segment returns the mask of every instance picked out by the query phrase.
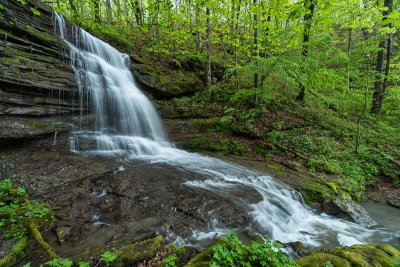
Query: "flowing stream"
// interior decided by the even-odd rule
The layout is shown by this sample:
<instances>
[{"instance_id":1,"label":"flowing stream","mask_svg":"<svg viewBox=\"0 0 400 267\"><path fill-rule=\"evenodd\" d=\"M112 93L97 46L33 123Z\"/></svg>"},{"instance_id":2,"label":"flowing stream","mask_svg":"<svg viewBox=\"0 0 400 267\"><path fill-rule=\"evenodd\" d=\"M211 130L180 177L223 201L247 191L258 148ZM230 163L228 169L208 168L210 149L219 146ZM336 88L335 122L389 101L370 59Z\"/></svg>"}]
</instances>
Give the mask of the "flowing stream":
<instances>
[{"instance_id":1,"label":"flowing stream","mask_svg":"<svg viewBox=\"0 0 400 267\"><path fill-rule=\"evenodd\" d=\"M55 28L58 34L69 45L71 62L79 89L81 108L90 106L94 110L93 129L81 127L70 136L71 150L89 156L116 156L128 159L139 159L154 163L164 163L203 175L206 180L185 182L187 186L204 189L231 200L240 207L246 209L254 220L263 234L267 233L274 239L285 243L299 241L310 247L332 244L350 245L365 243L378 243L387 242L393 244L399 242L400 234L383 228L367 229L357 224L323 214L319 214L305 205L299 193L275 181L272 177L263 175L235 164L178 149L170 142L161 120L151 102L140 90L129 69L129 57L119 52L108 44L94 37L82 29L74 26L68 34L63 17L55 12L54 18ZM193 238L200 240L215 234L223 234L224 230L218 228L217 217L215 222L210 222L210 229L204 233L193 228ZM256 190L262 197L261 201L252 205L243 189L249 187ZM92 144L86 148L79 145L84 142Z\"/></svg>"}]
</instances>

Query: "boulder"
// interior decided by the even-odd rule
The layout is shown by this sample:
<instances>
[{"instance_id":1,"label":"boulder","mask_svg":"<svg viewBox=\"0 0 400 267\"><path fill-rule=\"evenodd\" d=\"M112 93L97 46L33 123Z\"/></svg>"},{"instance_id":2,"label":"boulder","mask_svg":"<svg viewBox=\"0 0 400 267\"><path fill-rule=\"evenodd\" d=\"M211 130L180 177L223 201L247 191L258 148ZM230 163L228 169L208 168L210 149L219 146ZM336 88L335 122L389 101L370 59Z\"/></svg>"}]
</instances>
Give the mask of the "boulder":
<instances>
[{"instance_id":1,"label":"boulder","mask_svg":"<svg viewBox=\"0 0 400 267\"><path fill-rule=\"evenodd\" d=\"M148 65L140 63L132 63L131 68L136 79L143 90L151 94L156 99L171 99L175 97L179 97L192 95L204 88L204 84L195 73L179 70L154 70Z\"/></svg>"},{"instance_id":2,"label":"boulder","mask_svg":"<svg viewBox=\"0 0 400 267\"><path fill-rule=\"evenodd\" d=\"M354 201L349 199L346 199L342 197L339 197L332 201L332 205L338 208L339 209L347 215L355 222L360 225L367 228L370 228L378 225L378 223L369 216L367 211L360 205Z\"/></svg>"}]
</instances>

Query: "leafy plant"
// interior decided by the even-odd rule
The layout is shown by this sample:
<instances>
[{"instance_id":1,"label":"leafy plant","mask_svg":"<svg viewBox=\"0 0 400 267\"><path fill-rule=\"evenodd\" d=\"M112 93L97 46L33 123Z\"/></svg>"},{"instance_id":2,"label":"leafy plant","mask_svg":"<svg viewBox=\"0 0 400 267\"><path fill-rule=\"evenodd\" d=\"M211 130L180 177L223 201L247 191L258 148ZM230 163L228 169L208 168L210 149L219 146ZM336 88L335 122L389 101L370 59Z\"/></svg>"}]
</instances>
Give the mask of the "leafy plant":
<instances>
[{"instance_id":1,"label":"leafy plant","mask_svg":"<svg viewBox=\"0 0 400 267\"><path fill-rule=\"evenodd\" d=\"M36 16L40 16L41 14L42 13L38 10L34 8L30 7L31 12Z\"/></svg>"},{"instance_id":2,"label":"leafy plant","mask_svg":"<svg viewBox=\"0 0 400 267\"><path fill-rule=\"evenodd\" d=\"M162 263L162 266L165 267L175 267L177 266L177 262L178 260L176 256L174 255L170 255L164 259Z\"/></svg>"},{"instance_id":3,"label":"leafy plant","mask_svg":"<svg viewBox=\"0 0 400 267\"><path fill-rule=\"evenodd\" d=\"M253 240L249 246L245 246L234 233L230 233L230 234L212 247L212 253L210 265L215 267L224 266L241 266L245 267L268 266L284 267L295 266L294 261L283 253L279 245L268 240L265 240L264 243L259 243L254 241Z\"/></svg>"},{"instance_id":4,"label":"leafy plant","mask_svg":"<svg viewBox=\"0 0 400 267\"><path fill-rule=\"evenodd\" d=\"M0 214L5 215L0 218L0 230L2 231L2 235L7 238L18 238L27 235L29 226L32 222L39 226L45 226L51 224L52 218L50 209L47 205L28 199L25 189L21 188L14 188L12 184L11 180L7 179L0 182Z\"/></svg>"},{"instance_id":5,"label":"leafy plant","mask_svg":"<svg viewBox=\"0 0 400 267\"><path fill-rule=\"evenodd\" d=\"M111 252L109 251L105 251L100 257L100 261L105 263L108 264L112 263L113 262L117 259L117 256Z\"/></svg>"},{"instance_id":6,"label":"leafy plant","mask_svg":"<svg viewBox=\"0 0 400 267\"><path fill-rule=\"evenodd\" d=\"M71 260L67 259L54 259L52 260L47 262L41 265L41 266L58 267L71 267L73 266L73 262Z\"/></svg>"}]
</instances>

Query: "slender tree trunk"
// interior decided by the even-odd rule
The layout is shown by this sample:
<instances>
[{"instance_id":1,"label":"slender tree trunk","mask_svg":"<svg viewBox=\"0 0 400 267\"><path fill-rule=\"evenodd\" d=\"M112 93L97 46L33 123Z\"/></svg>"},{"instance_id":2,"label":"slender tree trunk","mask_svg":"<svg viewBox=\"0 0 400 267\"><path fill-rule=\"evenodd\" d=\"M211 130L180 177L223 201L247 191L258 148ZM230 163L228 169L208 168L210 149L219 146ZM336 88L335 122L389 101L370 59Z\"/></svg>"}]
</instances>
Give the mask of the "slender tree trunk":
<instances>
[{"instance_id":1,"label":"slender tree trunk","mask_svg":"<svg viewBox=\"0 0 400 267\"><path fill-rule=\"evenodd\" d=\"M234 43L236 39L235 34L235 0L231 0L231 10L229 26L230 28L230 42L228 50L227 49L228 54L233 54L235 49L234 47Z\"/></svg>"},{"instance_id":2,"label":"slender tree trunk","mask_svg":"<svg viewBox=\"0 0 400 267\"><path fill-rule=\"evenodd\" d=\"M112 21L113 19L113 11L112 7L111 0L106 0L106 2L108 13L108 21Z\"/></svg>"},{"instance_id":3,"label":"slender tree trunk","mask_svg":"<svg viewBox=\"0 0 400 267\"><path fill-rule=\"evenodd\" d=\"M78 15L76 5L74 0L69 0L69 2L74 18L77 19L78 17Z\"/></svg>"},{"instance_id":4,"label":"slender tree trunk","mask_svg":"<svg viewBox=\"0 0 400 267\"><path fill-rule=\"evenodd\" d=\"M200 5L198 1L199 0L196 0L195 9L195 26L196 30L195 34L196 38L196 49L199 53L202 49L202 38L201 33L198 28L200 24L199 21Z\"/></svg>"},{"instance_id":5,"label":"slender tree trunk","mask_svg":"<svg viewBox=\"0 0 400 267\"><path fill-rule=\"evenodd\" d=\"M392 34L389 34L388 39L386 55L386 61L385 72L385 76L383 86L383 91L386 92L387 87L388 83L388 79L390 70L391 54L392 44L392 38L393 38ZM392 27L391 25L390 27Z\"/></svg>"},{"instance_id":6,"label":"slender tree trunk","mask_svg":"<svg viewBox=\"0 0 400 267\"><path fill-rule=\"evenodd\" d=\"M255 88L259 87L258 67L258 58L259 54L258 43L258 34L259 30L258 25L258 10L257 3L258 5L258 0L253 0L253 5L255 6L254 11L253 20L254 18L254 50L253 54L254 58L256 61L256 68L254 76L254 86Z\"/></svg>"},{"instance_id":7,"label":"slender tree trunk","mask_svg":"<svg viewBox=\"0 0 400 267\"><path fill-rule=\"evenodd\" d=\"M209 7L206 7L207 26L207 32L206 30L207 38L207 85L209 88L212 84L212 79L211 60L211 26L210 15L211 15Z\"/></svg>"},{"instance_id":8,"label":"slender tree trunk","mask_svg":"<svg viewBox=\"0 0 400 267\"><path fill-rule=\"evenodd\" d=\"M303 39L302 56L304 60L307 58L309 50L309 44L311 25L311 20L314 14L314 10L315 8L314 4L314 0L309 0L305 2L306 8L308 9L308 13L304 15L304 20L305 26L304 24ZM298 100L303 101L305 97L305 87L303 83L301 83L300 86L300 90L299 95L295 98Z\"/></svg>"},{"instance_id":9,"label":"slender tree trunk","mask_svg":"<svg viewBox=\"0 0 400 267\"><path fill-rule=\"evenodd\" d=\"M381 41L379 45L379 49L377 57L376 73L376 80L374 86L374 91L372 105L371 109L371 113L375 114L379 114L382 104L385 92L387 85L387 80L389 73L390 62L391 46L391 39L392 37L390 33L387 38L385 38ZM392 10L393 6L393 0L385 0L384 5L387 9L383 12L383 16L382 21L385 21ZM385 51L386 53L386 68L385 65ZM393 26L390 23L389 27Z\"/></svg>"},{"instance_id":10,"label":"slender tree trunk","mask_svg":"<svg viewBox=\"0 0 400 267\"><path fill-rule=\"evenodd\" d=\"M348 91L350 88L350 64L351 58L352 40L352 28L349 28L348 33L348 43L347 52L348 56L347 71L347 75Z\"/></svg>"},{"instance_id":11,"label":"slender tree trunk","mask_svg":"<svg viewBox=\"0 0 400 267\"><path fill-rule=\"evenodd\" d=\"M101 20L100 13L100 0L93 0L93 7L95 20L98 24Z\"/></svg>"},{"instance_id":12,"label":"slender tree trunk","mask_svg":"<svg viewBox=\"0 0 400 267\"><path fill-rule=\"evenodd\" d=\"M132 3L134 11L135 18L137 23L137 25L142 26L143 26L143 23L142 16L143 18L141 6L139 1L137 0Z\"/></svg>"},{"instance_id":13,"label":"slender tree trunk","mask_svg":"<svg viewBox=\"0 0 400 267\"><path fill-rule=\"evenodd\" d=\"M239 41L240 36L239 29L239 22L241 7L241 0L239 0L237 7L236 13L235 32L235 44L234 48L235 58L235 62L236 72L235 70L236 78L236 87L238 91L240 89L239 78L239 73L238 54L238 48L240 40Z\"/></svg>"}]
</instances>

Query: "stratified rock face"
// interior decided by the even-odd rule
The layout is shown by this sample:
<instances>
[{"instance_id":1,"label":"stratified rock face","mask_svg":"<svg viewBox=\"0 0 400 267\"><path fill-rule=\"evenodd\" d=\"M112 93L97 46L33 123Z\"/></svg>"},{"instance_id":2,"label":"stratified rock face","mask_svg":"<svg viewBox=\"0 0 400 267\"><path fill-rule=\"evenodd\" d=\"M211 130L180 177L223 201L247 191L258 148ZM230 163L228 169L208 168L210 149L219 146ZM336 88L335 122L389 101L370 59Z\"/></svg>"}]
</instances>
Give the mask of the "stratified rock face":
<instances>
[{"instance_id":1,"label":"stratified rock face","mask_svg":"<svg viewBox=\"0 0 400 267\"><path fill-rule=\"evenodd\" d=\"M17 115L40 116L62 114L68 114L79 111L78 101L72 99L77 99L78 93L73 71L68 61L68 47L56 34L53 25L53 12L50 7L35 0L28 0L25 6L16 0L2 1L3 8L0 12L0 115ZM33 14L36 9L40 14Z\"/></svg>"}]
</instances>

